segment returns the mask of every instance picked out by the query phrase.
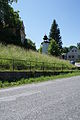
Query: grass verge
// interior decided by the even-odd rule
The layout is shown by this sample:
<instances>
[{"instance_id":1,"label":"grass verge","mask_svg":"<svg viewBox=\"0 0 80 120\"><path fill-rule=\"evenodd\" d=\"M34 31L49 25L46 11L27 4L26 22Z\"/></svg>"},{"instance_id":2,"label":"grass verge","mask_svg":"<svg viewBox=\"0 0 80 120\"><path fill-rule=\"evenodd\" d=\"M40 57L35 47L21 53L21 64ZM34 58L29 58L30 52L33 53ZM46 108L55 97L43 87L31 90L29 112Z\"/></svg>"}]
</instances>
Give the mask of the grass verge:
<instances>
[{"instance_id":1,"label":"grass verge","mask_svg":"<svg viewBox=\"0 0 80 120\"><path fill-rule=\"evenodd\" d=\"M76 71L76 72L66 74L62 74L53 76L49 76L45 77L44 76L36 78L24 79L22 79L16 82L9 82L11 83L7 82L7 81L2 83L0 80L0 88L10 87L15 86L17 86L25 84L35 83L42 82L46 81L59 79L62 78L66 78L74 76L76 76L80 75L80 71Z\"/></svg>"}]
</instances>

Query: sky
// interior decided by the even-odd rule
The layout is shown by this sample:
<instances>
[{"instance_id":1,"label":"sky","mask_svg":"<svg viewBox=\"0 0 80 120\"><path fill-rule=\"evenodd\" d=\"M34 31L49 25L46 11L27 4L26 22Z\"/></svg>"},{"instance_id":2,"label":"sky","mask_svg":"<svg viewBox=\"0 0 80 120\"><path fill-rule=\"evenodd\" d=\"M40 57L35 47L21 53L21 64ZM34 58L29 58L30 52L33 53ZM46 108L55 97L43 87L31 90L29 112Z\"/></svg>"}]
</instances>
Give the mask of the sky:
<instances>
[{"instance_id":1,"label":"sky","mask_svg":"<svg viewBox=\"0 0 80 120\"><path fill-rule=\"evenodd\" d=\"M57 23L60 30L60 34L62 38L63 47L69 47L70 45L74 45L76 46L79 41L80 43L80 0L18 0L18 3L13 3L12 7L13 5L14 10L19 10L20 12L20 16L24 23L25 28L26 38L28 38L32 40L36 45L37 49L39 48L45 34L48 36L49 36L50 29L54 19L55 19Z\"/></svg>"}]
</instances>

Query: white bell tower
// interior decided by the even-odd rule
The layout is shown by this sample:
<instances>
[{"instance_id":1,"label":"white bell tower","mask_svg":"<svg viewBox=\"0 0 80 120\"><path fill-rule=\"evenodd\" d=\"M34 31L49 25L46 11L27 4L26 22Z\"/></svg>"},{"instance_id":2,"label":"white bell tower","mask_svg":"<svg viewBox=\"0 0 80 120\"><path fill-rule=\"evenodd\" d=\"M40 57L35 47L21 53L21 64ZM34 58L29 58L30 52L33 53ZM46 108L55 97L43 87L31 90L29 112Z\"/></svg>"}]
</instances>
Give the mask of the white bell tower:
<instances>
[{"instance_id":1,"label":"white bell tower","mask_svg":"<svg viewBox=\"0 0 80 120\"><path fill-rule=\"evenodd\" d=\"M50 42L49 41L47 35L45 35L43 39L45 41L41 43L42 45L42 53L44 54L48 54L48 47Z\"/></svg>"}]
</instances>

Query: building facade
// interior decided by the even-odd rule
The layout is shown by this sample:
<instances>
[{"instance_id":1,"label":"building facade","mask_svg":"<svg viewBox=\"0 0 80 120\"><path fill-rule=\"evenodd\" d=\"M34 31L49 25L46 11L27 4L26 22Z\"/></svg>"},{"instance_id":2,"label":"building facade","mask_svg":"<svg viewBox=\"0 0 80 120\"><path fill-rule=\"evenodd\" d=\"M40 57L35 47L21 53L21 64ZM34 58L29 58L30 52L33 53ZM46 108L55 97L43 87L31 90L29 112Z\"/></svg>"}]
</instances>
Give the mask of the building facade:
<instances>
[{"instance_id":1,"label":"building facade","mask_svg":"<svg viewBox=\"0 0 80 120\"><path fill-rule=\"evenodd\" d=\"M67 54L67 60L74 61L76 61L80 59L80 50L79 50L75 47L73 47Z\"/></svg>"}]
</instances>

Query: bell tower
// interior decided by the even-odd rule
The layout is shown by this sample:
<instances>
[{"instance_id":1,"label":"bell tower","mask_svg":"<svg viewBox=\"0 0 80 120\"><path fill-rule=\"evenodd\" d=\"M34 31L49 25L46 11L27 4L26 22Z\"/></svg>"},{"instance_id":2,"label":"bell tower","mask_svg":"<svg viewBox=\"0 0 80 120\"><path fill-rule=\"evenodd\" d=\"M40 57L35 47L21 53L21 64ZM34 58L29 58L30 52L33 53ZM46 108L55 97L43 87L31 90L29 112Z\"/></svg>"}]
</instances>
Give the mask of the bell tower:
<instances>
[{"instance_id":1,"label":"bell tower","mask_svg":"<svg viewBox=\"0 0 80 120\"><path fill-rule=\"evenodd\" d=\"M48 49L49 43L50 43L48 38L46 34L45 34L43 38L44 41L40 44L42 44L42 53L44 54L48 54Z\"/></svg>"}]
</instances>

